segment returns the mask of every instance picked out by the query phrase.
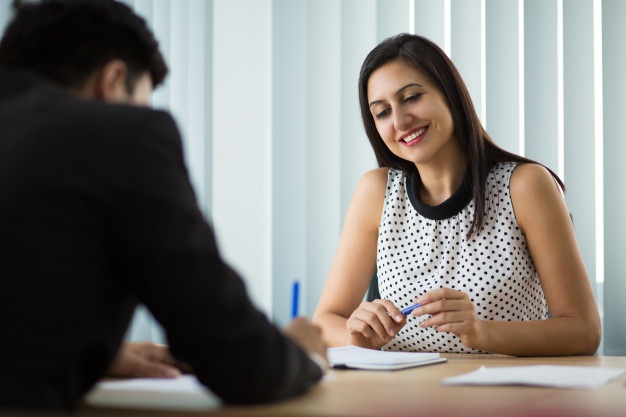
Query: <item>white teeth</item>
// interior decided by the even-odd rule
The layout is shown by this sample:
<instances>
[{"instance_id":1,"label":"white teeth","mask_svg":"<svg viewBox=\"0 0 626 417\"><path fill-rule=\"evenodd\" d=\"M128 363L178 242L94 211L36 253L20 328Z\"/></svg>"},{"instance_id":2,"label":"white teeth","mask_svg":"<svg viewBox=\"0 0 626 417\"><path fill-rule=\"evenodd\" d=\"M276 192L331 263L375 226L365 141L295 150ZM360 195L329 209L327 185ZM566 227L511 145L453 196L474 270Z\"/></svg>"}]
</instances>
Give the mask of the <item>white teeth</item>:
<instances>
[{"instance_id":1,"label":"white teeth","mask_svg":"<svg viewBox=\"0 0 626 417\"><path fill-rule=\"evenodd\" d=\"M408 136L403 139L405 142L409 142L413 140L424 133L425 129L426 128L421 128L421 129Z\"/></svg>"}]
</instances>

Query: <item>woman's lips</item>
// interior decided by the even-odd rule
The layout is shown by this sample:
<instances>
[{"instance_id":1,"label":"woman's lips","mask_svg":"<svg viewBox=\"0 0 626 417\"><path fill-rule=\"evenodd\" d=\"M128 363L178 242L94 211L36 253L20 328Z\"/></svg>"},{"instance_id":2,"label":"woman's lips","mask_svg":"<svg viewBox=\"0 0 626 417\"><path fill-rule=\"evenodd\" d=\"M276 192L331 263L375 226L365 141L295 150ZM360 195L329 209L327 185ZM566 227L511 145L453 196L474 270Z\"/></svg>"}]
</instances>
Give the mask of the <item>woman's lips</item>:
<instances>
[{"instance_id":1,"label":"woman's lips","mask_svg":"<svg viewBox=\"0 0 626 417\"><path fill-rule=\"evenodd\" d=\"M409 133L403 137L399 140L400 143L406 146L410 146L420 141L424 136L428 129L428 128L429 127L425 126L417 129Z\"/></svg>"}]
</instances>

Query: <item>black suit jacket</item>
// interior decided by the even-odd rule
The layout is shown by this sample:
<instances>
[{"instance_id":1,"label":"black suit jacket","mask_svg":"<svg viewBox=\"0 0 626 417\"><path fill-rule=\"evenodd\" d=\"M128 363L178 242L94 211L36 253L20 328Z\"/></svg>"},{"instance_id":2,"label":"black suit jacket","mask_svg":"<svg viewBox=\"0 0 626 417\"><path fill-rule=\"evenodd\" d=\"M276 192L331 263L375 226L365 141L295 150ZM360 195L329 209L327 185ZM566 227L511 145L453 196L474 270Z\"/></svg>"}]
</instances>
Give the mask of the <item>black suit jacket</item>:
<instances>
[{"instance_id":1,"label":"black suit jacket","mask_svg":"<svg viewBox=\"0 0 626 417\"><path fill-rule=\"evenodd\" d=\"M0 68L0 334L0 407L73 409L82 396L102 375L121 344L136 304L144 303L164 328L171 351L180 360L190 363L199 379L227 402L263 402L285 398L305 391L321 377L321 370L308 356L285 337L250 302L241 279L220 258L212 230L199 211L184 162L179 132L169 113L131 106L107 104L71 98L50 84L29 74Z\"/></svg>"}]
</instances>

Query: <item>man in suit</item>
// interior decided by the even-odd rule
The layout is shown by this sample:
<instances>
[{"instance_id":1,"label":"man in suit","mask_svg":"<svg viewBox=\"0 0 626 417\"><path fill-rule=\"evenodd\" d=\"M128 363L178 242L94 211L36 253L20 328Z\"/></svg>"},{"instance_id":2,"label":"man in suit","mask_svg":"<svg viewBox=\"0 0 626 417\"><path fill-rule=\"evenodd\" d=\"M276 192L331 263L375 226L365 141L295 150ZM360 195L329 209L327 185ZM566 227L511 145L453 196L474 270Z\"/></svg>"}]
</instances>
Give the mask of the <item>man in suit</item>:
<instances>
[{"instance_id":1,"label":"man in suit","mask_svg":"<svg viewBox=\"0 0 626 417\"><path fill-rule=\"evenodd\" d=\"M0 331L4 335L0 350L0 408L71 410L107 370L119 374L135 373L142 360L149 362L151 354L121 342L137 303L144 303L164 328L172 357L162 354L164 369L172 371L176 360L188 364L201 382L227 402L248 403L275 401L305 392L322 377L327 352L318 329L303 317L292 322L281 332L252 304L238 275L220 257L213 233L199 209L189 179L177 126L168 113L147 108L150 92L166 77L167 69L154 37L144 21L125 5L112 0L44 0L38 3L16 3L14 16L0 42Z\"/></svg>"}]
</instances>

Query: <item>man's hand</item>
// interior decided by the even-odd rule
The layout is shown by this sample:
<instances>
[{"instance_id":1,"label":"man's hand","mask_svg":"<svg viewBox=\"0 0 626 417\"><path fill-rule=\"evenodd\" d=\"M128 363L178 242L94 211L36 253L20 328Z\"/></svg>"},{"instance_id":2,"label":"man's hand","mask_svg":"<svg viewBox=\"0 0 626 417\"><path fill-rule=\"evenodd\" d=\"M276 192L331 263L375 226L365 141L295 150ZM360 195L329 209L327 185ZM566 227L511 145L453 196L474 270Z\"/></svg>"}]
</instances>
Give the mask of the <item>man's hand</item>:
<instances>
[{"instance_id":1,"label":"man's hand","mask_svg":"<svg viewBox=\"0 0 626 417\"><path fill-rule=\"evenodd\" d=\"M319 364L324 371L327 367L328 358L327 355L327 348L326 343L322 340L320 328L312 323L307 319L303 317L298 317L290 322L285 328L283 332L306 352L310 355L312 359L318 362L315 358L319 358Z\"/></svg>"},{"instance_id":2,"label":"man's hand","mask_svg":"<svg viewBox=\"0 0 626 417\"><path fill-rule=\"evenodd\" d=\"M133 343L127 342L122 345L117 355L108 369L105 375L113 377L137 377L160 378L177 378L181 373L181 366L171 355L167 346L146 342Z\"/></svg>"}]
</instances>

